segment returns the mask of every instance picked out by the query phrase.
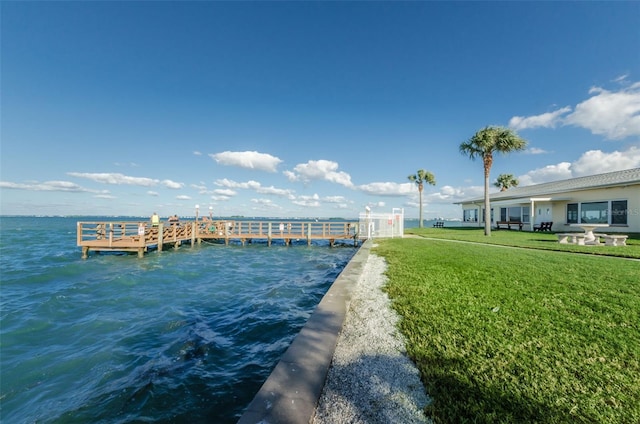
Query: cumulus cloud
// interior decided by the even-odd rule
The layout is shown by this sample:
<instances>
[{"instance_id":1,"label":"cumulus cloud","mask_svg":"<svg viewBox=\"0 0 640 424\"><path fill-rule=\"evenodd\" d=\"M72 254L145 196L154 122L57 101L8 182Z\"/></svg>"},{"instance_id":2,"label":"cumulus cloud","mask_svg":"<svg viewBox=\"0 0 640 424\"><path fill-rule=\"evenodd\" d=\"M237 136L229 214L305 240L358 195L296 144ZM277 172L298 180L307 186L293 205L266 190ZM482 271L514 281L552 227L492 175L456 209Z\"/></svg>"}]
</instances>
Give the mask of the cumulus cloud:
<instances>
[{"instance_id":1,"label":"cumulus cloud","mask_svg":"<svg viewBox=\"0 0 640 424\"><path fill-rule=\"evenodd\" d=\"M631 147L623 152L617 151L606 153L599 150L591 150L586 152L576 161L571 166L572 175L575 177L598 174L604 171L610 172L640 167L640 148L636 147Z\"/></svg>"},{"instance_id":2,"label":"cumulus cloud","mask_svg":"<svg viewBox=\"0 0 640 424\"><path fill-rule=\"evenodd\" d=\"M571 178L571 162L562 162L554 165L550 165L530 171L523 175L518 176L519 186L525 186L547 182L561 180Z\"/></svg>"},{"instance_id":3,"label":"cumulus cloud","mask_svg":"<svg viewBox=\"0 0 640 424\"><path fill-rule=\"evenodd\" d=\"M281 210L282 208L271 200L270 199L260 198L255 198L250 200L252 201L250 202L257 204L258 206L252 209L257 210Z\"/></svg>"},{"instance_id":4,"label":"cumulus cloud","mask_svg":"<svg viewBox=\"0 0 640 424\"><path fill-rule=\"evenodd\" d=\"M109 192L105 190L101 191L88 189L74 183L66 181L53 181L39 182L19 183L3 181L0 181L0 188L34 191L49 191L72 192L86 192L93 193L108 194Z\"/></svg>"},{"instance_id":5,"label":"cumulus cloud","mask_svg":"<svg viewBox=\"0 0 640 424\"><path fill-rule=\"evenodd\" d=\"M252 197L251 202L256 203L263 205L273 205L273 201L271 199L259 198L253 198Z\"/></svg>"},{"instance_id":6,"label":"cumulus cloud","mask_svg":"<svg viewBox=\"0 0 640 424\"><path fill-rule=\"evenodd\" d=\"M88 179L96 182L105 184L122 185L153 186L158 184L160 180L142 177L133 177L124 175L120 173L89 173L69 172L66 174L74 177Z\"/></svg>"},{"instance_id":7,"label":"cumulus cloud","mask_svg":"<svg viewBox=\"0 0 640 424\"><path fill-rule=\"evenodd\" d=\"M189 186L200 191L201 192L206 192L207 190L207 189L206 185L202 184L192 184Z\"/></svg>"},{"instance_id":8,"label":"cumulus cloud","mask_svg":"<svg viewBox=\"0 0 640 424\"><path fill-rule=\"evenodd\" d=\"M343 196L327 196L322 199L324 202L331 203L346 203L347 201L347 199Z\"/></svg>"},{"instance_id":9,"label":"cumulus cloud","mask_svg":"<svg viewBox=\"0 0 640 424\"><path fill-rule=\"evenodd\" d=\"M182 183L175 182L171 180L166 179L162 181L162 185L163 185L168 188L173 189L180 189L184 187L184 184Z\"/></svg>"},{"instance_id":10,"label":"cumulus cloud","mask_svg":"<svg viewBox=\"0 0 640 424\"><path fill-rule=\"evenodd\" d=\"M219 201L226 201L230 199L232 197L225 195L212 195L211 198L212 200Z\"/></svg>"},{"instance_id":11,"label":"cumulus cloud","mask_svg":"<svg viewBox=\"0 0 640 424\"><path fill-rule=\"evenodd\" d=\"M412 192L418 193L415 183L405 183L383 182L375 182L358 186L357 189L358 190L371 195L390 196L395 196L397 197L404 196L414 193Z\"/></svg>"},{"instance_id":12,"label":"cumulus cloud","mask_svg":"<svg viewBox=\"0 0 640 424\"><path fill-rule=\"evenodd\" d=\"M325 160L311 160L306 163L296 165L292 171L285 171L284 174L290 181L294 182L296 181L309 182L313 180L323 180L342 185L346 187L353 187L353 183L351 181L351 176L347 173L343 171L338 171L339 166L336 162Z\"/></svg>"},{"instance_id":13,"label":"cumulus cloud","mask_svg":"<svg viewBox=\"0 0 640 424\"><path fill-rule=\"evenodd\" d=\"M318 194L315 194L311 196L299 196L294 200L291 202L294 204L305 207L313 207L315 208L320 206L320 198Z\"/></svg>"},{"instance_id":14,"label":"cumulus cloud","mask_svg":"<svg viewBox=\"0 0 640 424\"><path fill-rule=\"evenodd\" d=\"M226 189L217 189L213 190L213 194L216 195L230 197L234 196L238 193L236 191L228 188Z\"/></svg>"},{"instance_id":15,"label":"cumulus cloud","mask_svg":"<svg viewBox=\"0 0 640 424\"><path fill-rule=\"evenodd\" d=\"M267 194L279 196L284 197L291 197L293 194L291 190L287 189L283 189L275 188L274 186L264 187L260 186L260 187L255 188L255 191L260 194Z\"/></svg>"},{"instance_id":16,"label":"cumulus cloud","mask_svg":"<svg viewBox=\"0 0 640 424\"><path fill-rule=\"evenodd\" d=\"M561 123L561 119L564 114L571 111L571 107L567 106L555 111L529 117L517 116L512 117L509 122L509 127L518 130L541 127L548 128L554 128Z\"/></svg>"},{"instance_id":17,"label":"cumulus cloud","mask_svg":"<svg viewBox=\"0 0 640 424\"><path fill-rule=\"evenodd\" d=\"M254 151L236 152L226 151L224 152L208 155L211 157L218 163L224 165L236 166L244 168L260 170L270 172L276 172L278 164L282 162L282 160L269 154L261 153Z\"/></svg>"},{"instance_id":18,"label":"cumulus cloud","mask_svg":"<svg viewBox=\"0 0 640 424\"><path fill-rule=\"evenodd\" d=\"M554 165L550 165L530 171L524 175L518 177L521 186L536 184L578 177L598 174L604 172L610 172L640 167L640 148L633 146L623 151L604 152L600 150L591 150L584 153L575 162L563 162Z\"/></svg>"},{"instance_id":19,"label":"cumulus cloud","mask_svg":"<svg viewBox=\"0 0 640 424\"><path fill-rule=\"evenodd\" d=\"M518 130L542 127L547 128L554 128L559 125L565 126L569 125L584 128L597 135L601 135L610 140L617 140L629 137L640 137L640 82L636 82L616 91L610 91L600 87L593 87L589 90L590 98L576 105L574 109L568 106L562 108L555 111L529 117L515 116L509 121L509 127ZM617 80L624 83L626 76Z\"/></svg>"},{"instance_id":20,"label":"cumulus cloud","mask_svg":"<svg viewBox=\"0 0 640 424\"><path fill-rule=\"evenodd\" d=\"M609 139L615 140L633 136L640 136L640 83L636 83L615 93L598 87L592 88L589 93L595 95L576 106L575 111L565 118L565 124L577 126L589 129L592 133L604 136Z\"/></svg>"},{"instance_id":21,"label":"cumulus cloud","mask_svg":"<svg viewBox=\"0 0 640 424\"><path fill-rule=\"evenodd\" d=\"M262 194L275 195L283 197L287 197L292 198L294 191L287 189L280 189L273 186L263 187L259 182L252 180L245 182L237 182L232 180L226 179L220 179L215 181L214 184L231 189L247 189L255 191L257 193Z\"/></svg>"}]
</instances>

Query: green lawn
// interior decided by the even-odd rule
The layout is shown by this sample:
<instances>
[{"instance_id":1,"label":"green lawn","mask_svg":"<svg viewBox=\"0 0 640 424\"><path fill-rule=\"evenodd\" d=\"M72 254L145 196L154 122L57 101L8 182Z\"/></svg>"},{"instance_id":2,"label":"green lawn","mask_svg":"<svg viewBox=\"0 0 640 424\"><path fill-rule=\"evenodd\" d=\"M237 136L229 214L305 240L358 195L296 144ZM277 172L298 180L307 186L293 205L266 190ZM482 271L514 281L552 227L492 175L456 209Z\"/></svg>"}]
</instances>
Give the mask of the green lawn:
<instances>
[{"instance_id":1,"label":"green lawn","mask_svg":"<svg viewBox=\"0 0 640 424\"><path fill-rule=\"evenodd\" d=\"M407 340L407 350L419 369L428 394L434 399L425 412L437 423L562 423L640 423L640 262L614 257L562 253L556 251L525 249L417 238L377 240L373 251L387 259L389 281L386 289L401 318L401 329ZM519 244L550 245L551 235L502 231L490 238L492 243ZM419 230L430 238L432 232L443 238L474 238L485 241L482 231L426 230ZM630 246L609 248L619 250L640 250L637 238ZM587 250L602 247L586 246Z\"/></svg>"},{"instance_id":2,"label":"green lawn","mask_svg":"<svg viewBox=\"0 0 640 424\"><path fill-rule=\"evenodd\" d=\"M558 237L553 233L542 233L525 231L493 230L490 237L484 236L484 230L480 228L460 227L450 228L413 228L404 230L406 235L419 235L423 237L470 241L511 246L528 247L538 249L582 253L597 255L605 255L635 258L640 259L640 233L624 233L629 236L626 246L583 246L558 243Z\"/></svg>"}]
</instances>

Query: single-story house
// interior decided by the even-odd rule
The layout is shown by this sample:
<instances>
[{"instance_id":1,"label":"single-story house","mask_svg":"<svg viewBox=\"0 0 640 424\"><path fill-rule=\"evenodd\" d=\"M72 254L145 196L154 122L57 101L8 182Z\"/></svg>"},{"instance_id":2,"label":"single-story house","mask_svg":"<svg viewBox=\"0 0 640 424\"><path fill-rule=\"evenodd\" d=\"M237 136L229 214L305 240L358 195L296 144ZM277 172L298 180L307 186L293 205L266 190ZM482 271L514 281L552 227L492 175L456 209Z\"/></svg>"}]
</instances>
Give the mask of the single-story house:
<instances>
[{"instance_id":1,"label":"single-story house","mask_svg":"<svg viewBox=\"0 0 640 424\"><path fill-rule=\"evenodd\" d=\"M578 224L608 224L607 232L640 232L640 168L631 169L522 187L515 187L499 192L490 194L491 220L494 227L497 222L523 222L523 230L531 230L542 222L553 222L552 231L579 231ZM456 203L461 205L463 210L463 226L471 226L484 227L484 198L480 197Z\"/></svg>"}]
</instances>

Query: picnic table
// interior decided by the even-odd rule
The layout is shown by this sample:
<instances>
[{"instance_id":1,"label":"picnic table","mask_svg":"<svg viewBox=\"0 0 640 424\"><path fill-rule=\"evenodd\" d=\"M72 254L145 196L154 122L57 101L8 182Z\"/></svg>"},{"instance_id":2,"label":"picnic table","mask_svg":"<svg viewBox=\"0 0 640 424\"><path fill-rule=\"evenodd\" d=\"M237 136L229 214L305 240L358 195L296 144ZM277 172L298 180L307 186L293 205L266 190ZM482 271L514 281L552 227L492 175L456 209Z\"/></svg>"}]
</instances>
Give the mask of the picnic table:
<instances>
[{"instance_id":1,"label":"picnic table","mask_svg":"<svg viewBox=\"0 0 640 424\"><path fill-rule=\"evenodd\" d=\"M594 242L596 238L593 231L598 228L605 228L610 226L608 224L586 223L582 223L578 224L570 224L570 226L574 227L578 227L583 228L584 232L585 240L584 238L585 243Z\"/></svg>"}]
</instances>

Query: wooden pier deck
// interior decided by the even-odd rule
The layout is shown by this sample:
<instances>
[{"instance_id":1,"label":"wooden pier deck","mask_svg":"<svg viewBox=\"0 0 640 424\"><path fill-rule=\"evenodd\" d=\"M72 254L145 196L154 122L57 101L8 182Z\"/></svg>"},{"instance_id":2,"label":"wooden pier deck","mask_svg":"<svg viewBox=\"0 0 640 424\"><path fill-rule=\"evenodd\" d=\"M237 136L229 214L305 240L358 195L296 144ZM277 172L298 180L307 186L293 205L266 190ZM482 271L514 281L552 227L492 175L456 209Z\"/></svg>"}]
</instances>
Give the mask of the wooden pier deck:
<instances>
[{"instance_id":1,"label":"wooden pier deck","mask_svg":"<svg viewBox=\"0 0 640 424\"><path fill-rule=\"evenodd\" d=\"M122 221L97 221L77 223L77 245L82 248L82 257L87 258L90 251L125 252L136 252L140 258L149 250L155 248L161 252L166 245L176 248L187 241L192 245L199 244L204 240L224 241L226 245L232 240L237 240L244 244L253 240L266 240L269 246L273 240L281 240L288 245L294 240L306 240L309 246L313 240L328 240L331 247L337 239L352 240L356 247L360 235L358 231L358 222L311 221L313 222L294 221L197 220L199 221L183 221L179 223L164 223L154 226L150 222Z\"/></svg>"}]
</instances>

